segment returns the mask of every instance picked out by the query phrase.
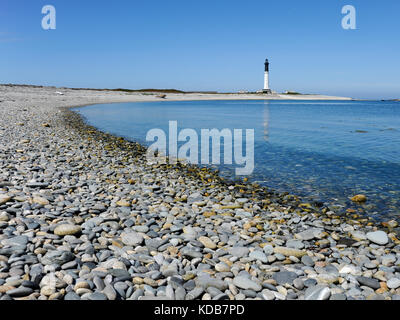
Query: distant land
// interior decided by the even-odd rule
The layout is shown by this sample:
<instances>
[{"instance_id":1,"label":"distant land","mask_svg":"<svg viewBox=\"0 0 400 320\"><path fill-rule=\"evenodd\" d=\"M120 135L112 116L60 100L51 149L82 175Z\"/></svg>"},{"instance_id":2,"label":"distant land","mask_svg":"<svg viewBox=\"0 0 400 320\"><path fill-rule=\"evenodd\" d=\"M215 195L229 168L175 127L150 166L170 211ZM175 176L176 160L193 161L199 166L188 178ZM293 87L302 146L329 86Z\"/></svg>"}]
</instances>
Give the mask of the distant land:
<instances>
[{"instance_id":1,"label":"distant land","mask_svg":"<svg viewBox=\"0 0 400 320\"><path fill-rule=\"evenodd\" d=\"M257 91L253 92L249 91L229 92L207 91L185 91L177 89L157 89L153 88L137 89L113 88L115 89L104 88L100 89L96 88L75 88L51 86L34 85L24 84L0 84L2 87L41 88L60 90L89 91L122 93L129 94L135 94L139 93L144 94L157 94L162 95L162 98L166 98L167 93L173 96L180 95L185 96L196 95L201 96L206 95L208 99L239 99L241 100L248 99L283 100L287 99L290 100L356 100L348 97L333 96L314 94L305 94L292 91L287 91L284 93L273 92L272 94L266 94L261 91Z\"/></svg>"},{"instance_id":2,"label":"distant land","mask_svg":"<svg viewBox=\"0 0 400 320\"><path fill-rule=\"evenodd\" d=\"M135 93L136 92L144 92L167 93L182 93L180 94L189 93L204 93L215 94L219 92L215 91L184 91L176 89L150 89L152 88L144 89L133 89L117 88L113 89L105 88L100 89L96 88L71 88L67 87L45 86L38 85L20 84L2 84L0 85L14 87L12 86L20 87L43 88L65 89L76 90L83 90L102 91L129 92Z\"/></svg>"}]
</instances>

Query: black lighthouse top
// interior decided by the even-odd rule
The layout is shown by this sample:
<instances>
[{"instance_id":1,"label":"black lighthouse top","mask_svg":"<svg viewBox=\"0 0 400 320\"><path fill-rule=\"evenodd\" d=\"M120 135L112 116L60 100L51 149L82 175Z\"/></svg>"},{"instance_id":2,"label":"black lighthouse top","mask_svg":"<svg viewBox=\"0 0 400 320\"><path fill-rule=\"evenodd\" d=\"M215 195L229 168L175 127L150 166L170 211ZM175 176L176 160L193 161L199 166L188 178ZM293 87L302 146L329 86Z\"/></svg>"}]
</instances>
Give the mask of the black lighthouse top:
<instances>
[{"instance_id":1,"label":"black lighthouse top","mask_svg":"<svg viewBox=\"0 0 400 320\"><path fill-rule=\"evenodd\" d=\"M269 70L269 62L267 58L265 61L265 71L268 72Z\"/></svg>"}]
</instances>

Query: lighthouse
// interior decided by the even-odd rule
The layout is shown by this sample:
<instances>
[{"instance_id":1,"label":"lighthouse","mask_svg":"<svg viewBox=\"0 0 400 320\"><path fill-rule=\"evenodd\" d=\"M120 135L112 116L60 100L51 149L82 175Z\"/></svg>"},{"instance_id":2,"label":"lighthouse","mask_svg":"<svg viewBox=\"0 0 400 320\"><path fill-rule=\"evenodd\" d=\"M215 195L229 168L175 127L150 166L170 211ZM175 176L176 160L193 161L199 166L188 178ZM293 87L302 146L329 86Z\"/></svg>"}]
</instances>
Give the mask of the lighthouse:
<instances>
[{"instance_id":1,"label":"lighthouse","mask_svg":"<svg viewBox=\"0 0 400 320\"><path fill-rule=\"evenodd\" d=\"M269 85L269 63L268 59L266 59L264 65L265 65L264 74L264 84L263 93L270 94L272 93L270 88Z\"/></svg>"}]
</instances>

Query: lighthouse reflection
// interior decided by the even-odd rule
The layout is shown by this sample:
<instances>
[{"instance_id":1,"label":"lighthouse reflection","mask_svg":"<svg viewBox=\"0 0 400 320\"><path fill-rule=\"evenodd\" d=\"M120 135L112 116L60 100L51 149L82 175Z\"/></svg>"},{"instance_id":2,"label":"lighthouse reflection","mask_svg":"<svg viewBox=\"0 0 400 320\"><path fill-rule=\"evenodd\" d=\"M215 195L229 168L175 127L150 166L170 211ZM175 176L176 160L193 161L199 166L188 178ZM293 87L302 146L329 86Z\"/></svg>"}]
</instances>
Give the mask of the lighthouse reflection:
<instances>
[{"instance_id":1,"label":"lighthouse reflection","mask_svg":"<svg viewBox=\"0 0 400 320\"><path fill-rule=\"evenodd\" d=\"M270 115L269 104L271 102L267 101L264 101L263 116L263 126L264 130L263 133L263 137L264 141L268 142L269 140L269 120Z\"/></svg>"}]
</instances>

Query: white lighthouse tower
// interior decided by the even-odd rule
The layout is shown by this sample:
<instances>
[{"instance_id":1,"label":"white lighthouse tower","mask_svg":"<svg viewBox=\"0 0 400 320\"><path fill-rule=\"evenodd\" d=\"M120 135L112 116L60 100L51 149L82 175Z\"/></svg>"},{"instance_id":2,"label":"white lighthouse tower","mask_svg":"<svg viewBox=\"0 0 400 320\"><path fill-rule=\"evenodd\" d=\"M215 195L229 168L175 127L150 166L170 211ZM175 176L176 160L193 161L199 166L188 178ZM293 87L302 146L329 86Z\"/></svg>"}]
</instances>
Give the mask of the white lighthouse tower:
<instances>
[{"instance_id":1,"label":"white lighthouse tower","mask_svg":"<svg viewBox=\"0 0 400 320\"><path fill-rule=\"evenodd\" d=\"M264 84L263 93L269 94L273 93L272 92L269 86L269 63L268 59L266 59L264 65L265 65L264 78Z\"/></svg>"}]
</instances>

